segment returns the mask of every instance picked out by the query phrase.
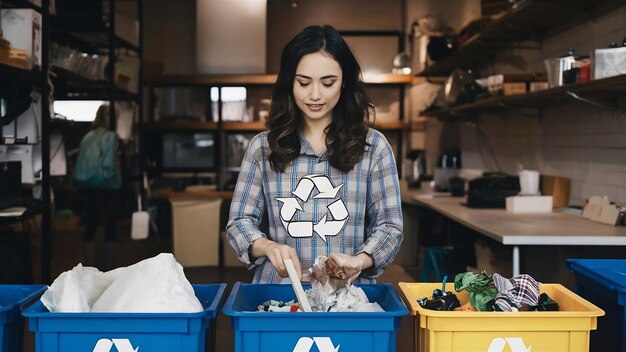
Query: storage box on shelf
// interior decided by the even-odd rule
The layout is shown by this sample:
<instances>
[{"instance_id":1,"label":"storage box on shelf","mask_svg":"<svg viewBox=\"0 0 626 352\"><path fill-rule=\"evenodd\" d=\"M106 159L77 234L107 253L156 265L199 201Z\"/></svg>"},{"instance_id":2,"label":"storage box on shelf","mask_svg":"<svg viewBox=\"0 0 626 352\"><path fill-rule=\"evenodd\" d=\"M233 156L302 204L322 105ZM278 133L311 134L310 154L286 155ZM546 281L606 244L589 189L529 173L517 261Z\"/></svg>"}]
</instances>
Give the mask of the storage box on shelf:
<instances>
[{"instance_id":1,"label":"storage box on shelf","mask_svg":"<svg viewBox=\"0 0 626 352\"><path fill-rule=\"evenodd\" d=\"M1 9L2 21L2 32L4 39L9 41L12 48L23 50L26 60L24 69L41 68L42 60L42 16L40 12L32 9ZM32 33L29 35L23 35L26 33Z\"/></svg>"}]
</instances>

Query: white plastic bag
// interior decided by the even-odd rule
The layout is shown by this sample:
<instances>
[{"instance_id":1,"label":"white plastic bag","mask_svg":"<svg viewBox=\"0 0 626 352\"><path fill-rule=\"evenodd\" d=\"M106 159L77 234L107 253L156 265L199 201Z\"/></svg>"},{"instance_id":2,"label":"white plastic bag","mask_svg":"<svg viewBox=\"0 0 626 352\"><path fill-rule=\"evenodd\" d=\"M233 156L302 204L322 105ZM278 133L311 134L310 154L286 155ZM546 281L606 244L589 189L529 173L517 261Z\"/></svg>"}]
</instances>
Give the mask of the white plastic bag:
<instances>
[{"instance_id":1,"label":"white plastic bag","mask_svg":"<svg viewBox=\"0 0 626 352\"><path fill-rule=\"evenodd\" d=\"M93 267L83 267L81 263L72 269L63 273L55 279L53 283L43 295L41 300L45 307L51 312L89 312L92 306L109 285L111 281L104 273Z\"/></svg>"},{"instance_id":2,"label":"white plastic bag","mask_svg":"<svg viewBox=\"0 0 626 352\"><path fill-rule=\"evenodd\" d=\"M91 312L146 312L163 313L167 312L188 313L199 312L203 310L202 306L195 294L191 285L185 277L182 266L177 262L171 253L163 253L155 257L150 258L128 267L115 270L105 275L114 280L95 303L92 308Z\"/></svg>"}]
</instances>

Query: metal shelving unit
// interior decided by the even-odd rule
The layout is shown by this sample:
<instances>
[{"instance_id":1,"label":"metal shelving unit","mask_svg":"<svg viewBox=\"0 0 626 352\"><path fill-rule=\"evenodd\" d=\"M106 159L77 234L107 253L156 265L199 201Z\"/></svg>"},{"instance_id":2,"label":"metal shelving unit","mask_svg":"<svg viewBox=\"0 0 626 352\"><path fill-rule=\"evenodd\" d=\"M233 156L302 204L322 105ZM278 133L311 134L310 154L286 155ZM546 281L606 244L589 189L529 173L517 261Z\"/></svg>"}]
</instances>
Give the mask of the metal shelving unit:
<instances>
[{"instance_id":1,"label":"metal shelving unit","mask_svg":"<svg viewBox=\"0 0 626 352\"><path fill-rule=\"evenodd\" d=\"M516 3L508 13L484 26L480 32L470 38L453 53L443 60L433 63L417 74L419 76L448 76L455 68L468 69L477 69L483 67L493 61L497 52L505 49L514 47L523 41L529 40L539 42L555 32L578 25L586 19L598 16L625 3L621 0L596 0L592 1L578 0L523 0Z\"/></svg>"},{"instance_id":2,"label":"metal shelving unit","mask_svg":"<svg viewBox=\"0 0 626 352\"><path fill-rule=\"evenodd\" d=\"M423 115L445 118L455 118L472 117L479 112L499 111L509 108L541 108L554 106L567 101L578 101L590 104L604 109L615 110L619 109L618 100L626 94L626 74L612 77L590 81L590 82L566 85L532 93L488 98L446 109L436 109L424 111Z\"/></svg>"},{"instance_id":3,"label":"metal shelving unit","mask_svg":"<svg viewBox=\"0 0 626 352\"><path fill-rule=\"evenodd\" d=\"M109 116L111 129L116 130L116 111L115 102L120 101L132 102L137 105L139 116L143 115L142 98L142 91L143 87L141 62L143 62L143 0L131 0L137 5L137 19L139 23L139 45L133 45L115 34L116 4L123 0L108 0L108 20L86 27L67 26L58 21L57 17L49 16L48 24L49 28L48 35L44 41L46 50L43 55L46 59L46 64L49 56L47 47L52 42L67 46L79 51L91 54L108 54L109 58L104 80L94 80L58 67L50 67L52 82L54 89L53 100L101 100L108 101L111 107ZM117 87L115 79L115 69L117 54L121 50L129 50L135 53L139 61L139 80L136 93L125 91ZM66 132L74 129L73 125L60 120L55 120L47 126L48 131L53 125L58 129ZM42 264L49 278L43 282L50 282L50 257L49 252ZM44 250L51 248L51 241L48 237L47 243L41 243ZM50 183L49 176L44 178L44 182Z\"/></svg>"},{"instance_id":4,"label":"metal shelving unit","mask_svg":"<svg viewBox=\"0 0 626 352\"><path fill-rule=\"evenodd\" d=\"M144 122L145 130L155 133L159 131L216 131L218 150L216 154L216 165L223 165L226 160L223 160L226 140L228 135L240 133L249 134L265 131L265 121L252 121L248 122L236 121L222 121L221 97L218 101L218 122L206 121ZM264 87L271 88L275 81L277 76L272 74L258 75L182 75L147 77L146 83L149 96L153 97L154 88L169 87L191 87L206 88L208 92L212 87L220 88L237 86L252 87ZM388 74L380 74L365 77L365 83L369 86L378 86L397 87L400 91L399 100L404 101L404 89L406 85L413 84L416 80L413 76ZM403 132L410 127L401 118L400 121L375 123L371 126L383 132L398 133L398 142L400 151L403 141ZM228 166L218 167L217 173L218 177L217 183L221 185L228 173L238 172L239 168ZM399 111L400 118L404 115L404 104L400 104ZM401 152L396 156L398 165L401 165ZM212 116L212 112L208 111L206 116ZM154 110L150 115L154 118ZM154 107L153 103L148 104Z\"/></svg>"},{"instance_id":5,"label":"metal shelving unit","mask_svg":"<svg viewBox=\"0 0 626 352\"><path fill-rule=\"evenodd\" d=\"M49 130L50 116L49 106L46 102L50 92L48 81L48 61L49 45L48 41L49 31L49 0L41 0L41 7L25 0L3 0L2 4L3 8L23 8L32 9L40 13L42 18L41 28L42 52L42 63L40 68L35 70L24 70L0 64L0 81L5 80L24 83L29 85L40 92L42 98L40 135L41 155L50 155L50 134ZM42 160L41 200L32 202L25 213L21 216L1 220L0 226L22 221L29 217L41 214L41 268L42 282L51 283L50 269L51 259L51 219L50 166L46 159Z\"/></svg>"}]
</instances>

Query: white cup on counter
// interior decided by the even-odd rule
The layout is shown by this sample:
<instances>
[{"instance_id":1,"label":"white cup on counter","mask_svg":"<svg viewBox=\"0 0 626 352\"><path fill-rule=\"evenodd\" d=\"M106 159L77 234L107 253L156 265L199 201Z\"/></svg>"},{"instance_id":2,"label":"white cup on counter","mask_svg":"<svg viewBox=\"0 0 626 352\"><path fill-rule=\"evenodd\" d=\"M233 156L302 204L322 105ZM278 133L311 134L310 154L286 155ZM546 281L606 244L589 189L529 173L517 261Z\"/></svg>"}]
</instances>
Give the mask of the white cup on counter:
<instances>
[{"instance_id":1,"label":"white cup on counter","mask_svg":"<svg viewBox=\"0 0 626 352\"><path fill-rule=\"evenodd\" d=\"M519 172L520 190L521 188L520 195L530 196L534 196L539 195L539 172L535 170L523 170Z\"/></svg>"}]
</instances>

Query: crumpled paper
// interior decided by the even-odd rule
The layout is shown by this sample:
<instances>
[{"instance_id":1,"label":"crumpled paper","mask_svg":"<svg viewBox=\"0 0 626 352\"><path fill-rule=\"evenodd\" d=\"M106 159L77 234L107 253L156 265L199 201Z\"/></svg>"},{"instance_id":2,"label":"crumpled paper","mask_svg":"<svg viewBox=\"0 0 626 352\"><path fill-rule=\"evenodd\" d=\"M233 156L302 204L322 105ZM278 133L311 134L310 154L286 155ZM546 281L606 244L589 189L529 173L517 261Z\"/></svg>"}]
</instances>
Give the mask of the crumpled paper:
<instances>
[{"instance_id":1,"label":"crumpled paper","mask_svg":"<svg viewBox=\"0 0 626 352\"><path fill-rule=\"evenodd\" d=\"M182 267L170 253L163 253L151 258L147 259L128 267L120 268L104 273L95 268L78 266L71 270L60 275L42 297L42 301L50 312L104 312L165 313L169 312L186 313L200 312L204 309L196 296L191 285L184 275Z\"/></svg>"},{"instance_id":2,"label":"crumpled paper","mask_svg":"<svg viewBox=\"0 0 626 352\"><path fill-rule=\"evenodd\" d=\"M383 312L382 307L376 302L371 303L361 288L347 283L349 279L355 273L344 273L333 260L323 256L317 257L313 266L308 272L312 287L306 292L313 311L332 312Z\"/></svg>"}]
</instances>

